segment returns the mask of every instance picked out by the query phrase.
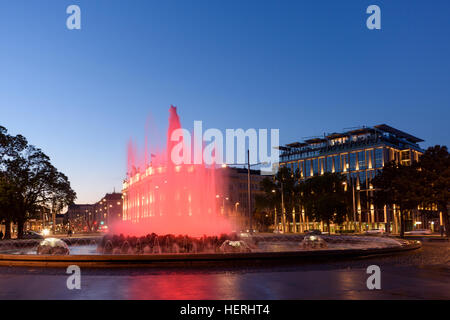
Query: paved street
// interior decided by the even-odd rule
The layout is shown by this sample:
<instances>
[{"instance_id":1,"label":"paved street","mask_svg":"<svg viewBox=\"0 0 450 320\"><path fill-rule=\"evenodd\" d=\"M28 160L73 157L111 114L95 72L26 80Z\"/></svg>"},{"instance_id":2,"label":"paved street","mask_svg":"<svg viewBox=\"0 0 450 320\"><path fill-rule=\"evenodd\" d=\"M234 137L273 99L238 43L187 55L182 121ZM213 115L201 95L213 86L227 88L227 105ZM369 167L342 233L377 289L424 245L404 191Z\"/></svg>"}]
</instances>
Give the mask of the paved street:
<instances>
[{"instance_id":1,"label":"paved street","mask_svg":"<svg viewBox=\"0 0 450 320\"><path fill-rule=\"evenodd\" d=\"M82 269L82 290L68 290L66 286L67 276L64 269L14 268L4 267L0 268L0 299L7 299L450 299L450 242L428 242L419 250L403 253L399 255L368 258L354 261L344 261L315 264L215 268L153 269ZM373 264L381 267L381 290L368 290L366 286L366 267Z\"/></svg>"}]
</instances>

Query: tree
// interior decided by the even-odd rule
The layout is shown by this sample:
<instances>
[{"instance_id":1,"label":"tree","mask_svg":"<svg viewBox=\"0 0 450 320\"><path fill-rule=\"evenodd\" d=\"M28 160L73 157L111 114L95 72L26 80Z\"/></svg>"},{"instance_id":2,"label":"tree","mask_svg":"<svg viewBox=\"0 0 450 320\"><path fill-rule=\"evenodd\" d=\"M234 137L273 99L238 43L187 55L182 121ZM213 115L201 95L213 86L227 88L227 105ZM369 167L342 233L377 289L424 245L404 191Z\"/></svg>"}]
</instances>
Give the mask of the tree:
<instances>
[{"instance_id":1,"label":"tree","mask_svg":"<svg viewBox=\"0 0 450 320\"><path fill-rule=\"evenodd\" d=\"M14 197L16 193L16 189L6 178L2 172L0 175L0 222L4 221L3 222L5 226L5 230L4 239L11 239L11 224L14 219L15 215L18 210L18 202L14 201Z\"/></svg>"},{"instance_id":2,"label":"tree","mask_svg":"<svg viewBox=\"0 0 450 320\"><path fill-rule=\"evenodd\" d=\"M299 203L297 200L299 188L299 181L300 175L297 169L294 173L289 167L281 167L275 176L275 183L277 187L274 191L279 194L281 210L280 211L280 215L282 219L283 232L287 232L290 228L286 224L293 223L293 231L295 231L295 227L294 212L299 212Z\"/></svg>"},{"instance_id":3,"label":"tree","mask_svg":"<svg viewBox=\"0 0 450 320\"><path fill-rule=\"evenodd\" d=\"M27 144L26 140L22 135L12 136L8 134L6 128L0 126L0 222L4 221L5 227L5 239L9 239L11 236L11 224L14 220L19 208L19 203L16 199L17 193L17 187L11 180L8 174L7 161L17 158L19 152L23 151Z\"/></svg>"},{"instance_id":4,"label":"tree","mask_svg":"<svg viewBox=\"0 0 450 320\"><path fill-rule=\"evenodd\" d=\"M24 226L25 222L30 218L34 216L41 207L49 207L56 212L61 210L64 206L68 205L74 201L76 197L75 192L71 189L69 180L65 175L57 170L50 162L49 157L33 145L29 145L26 139L20 135L14 136L8 135L5 128L0 127L0 169L2 181L1 188L8 191L8 196L4 196L0 197L0 208L2 208L3 216L6 222L15 221L18 226L18 238L23 237Z\"/></svg>"},{"instance_id":5,"label":"tree","mask_svg":"<svg viewBox=\"0 0 450 320\"><path fill-rule=\"evenodd\" d=\"M348 206L347 194L344 187L345 178L342 174L334 173L326 173L322 175L310 178L301 183L300 188L302 196L302 202L307 216L316 221L324 221L327 223L328 231L330 233L330 226L331 222L339 224L343 222L347 216Z\"/></svg>"},{"instance_id":6,"label":"tree","mask_svg":"<svg viewBox=\"0 0 450 320\"><path fill-rule=\"evenodd\" d=\"M254 215L254 219L257 225L257 228L262 231L268 231L270 226L273 224L274 220L273 221L274 218L272 210L256 210Z\"/></svg>"},{"instance_id":7,"label":"tree","mask_svg":"<svg viewBox=\"0 0 450 320\"><path fill-rule=\"evenodd\" d=\"M448 210L450 187L450 158L447 147L436 145L436 146L428 148L424 154L420 157L419 162L414 165L420 173L418 182L417 184L419 197L422 204L430 206L436 204L438 211L442 212L444 227L445 225L446 235L450 237L450 224Z\"/></svg>"},{"instance_id":8,"label":"tree","mask_svg":"<svg viewBox=\"0 0 450 320\"><path fill-rule=\"evenodd\" d=\"M287 232L286 222L294 222L292 216L285 213L291 212L291 213L298 210L298 203L297 199L298 193L299 174L298 170L294 173L289 167L280 167L276 175L272 178L266 178L261 181L261 188L265 193L265 195L256 197L256 206L258 210L270 212L275 209L281 218L283 228L283 232Z\"/></svg>"},{"instance_id":9,"label":"tree","mask_svg":"<svg viewBox=\"0 0 450 320\"><path fill-rule=\"evenodd\" d=\"M273 222L276 228L277 211L279 213L280 199L279 195L276 191L278 187L275 182L273 178L266 177L260 182L261 190L264 191L264 195L255 195L255 211L256 209L255 220L261 225L262 223L264 227L267 227ZM269 215L269 218L274 218L270 222L265 215ZM271 214L273 211L273 216Z\"/></svg>"},{"instance_id":10,"label":"tree","mask_svg":"<svg viewBox=\"0 0 450 320\"><path fill-rule=\"evenodd\" d=\"M385 165L381 173L376 176L372 181L372 183L376 190L374 194L374 202L379 206L388 205L393 206L394 204L400 213L400 236L403 237L405 230L405 214L408 212L417 208L420 202L419 195L419 172L416 167L404 165L391 161Z\"/></svg>"}]
</instances>

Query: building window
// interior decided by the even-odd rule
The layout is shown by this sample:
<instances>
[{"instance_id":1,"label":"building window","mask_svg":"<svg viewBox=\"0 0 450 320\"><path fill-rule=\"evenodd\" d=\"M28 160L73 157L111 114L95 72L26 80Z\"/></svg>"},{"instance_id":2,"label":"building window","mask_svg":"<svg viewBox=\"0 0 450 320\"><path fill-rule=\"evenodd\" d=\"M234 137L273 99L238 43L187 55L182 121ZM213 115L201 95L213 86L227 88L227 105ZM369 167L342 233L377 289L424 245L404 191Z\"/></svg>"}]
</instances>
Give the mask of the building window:
<instances>
[{"instance_id":1,"label":"building window","mask_svg":"<svg viewBox=\"0 0 450 320\"><path fill-rule=\"evenodd\" d=\"M401 162L403 165L407 165L411 163L410 150L405 150L407 151L402 151L400 154L401 159L400 157Z\"/></svg>"},{"instance_id":2,"label":"building window","mask_svg":"<svg viewBox=\"0 0 450 320\"><path fill-rule=\"evenodd\" d=\"M351 153L350 156L350 170L352 171L356 170L356 153Z\"/></svg>"},{"instance_id":3,"label":"building window","mask_svg":"<svg viewBox=\"0 0 450 320\"><path fill-rule=\"evenodd\" d=\"M375 171L373 170L369 171L367 173L367 178L369 183L371 183L372 180L375 176Z\"/></svg>"},{"instance_id":4,"label":"building window","mask_svg":"<svg viewBox=\"0 0 450 320\"><path fill-rule=\"evenodd\" d=\"M300 174L301 177L304 177L304 162L303 160L299 162L299 166Z\"/></svg>"},{"instance_id":5,"label":"building window","mask_svg":"<svg viewBox=\"0 0 450 320\"><path fill-rule=\"evenodd\" d=\"M305 160L305 177L310 177L311 175L311 161L309 160Z\"/></svg>"},{"instance_id":6,"label":"building window","mask_svg":"<svg viewBox=\"0 0 450 320\"><path fill-rule=\"evenodd\" d=\"M359 153L358 151L358 166L359 170L363 170L366 169L365 154L365 152L364 151L360 151Z\"/></svg>"},{"instance_id":7,"label":"building window","mask_svg":"<svg viewBox=\"0 0 450 320\"><path fill-rule=\"evenodd\" d=\"M341 157L341 167L343 172L346 172L347 171L349 167L348 158L348 154L342 154Z\"/></svg>"},{"instance_id":8,"label":"building window","mask_svg":"<svg viewBox=\"0 0 450 320\"><path fill-rule=\"evenodd\" d=\"M367 188L366 183L366 172L360 172L360 174L359 175L361 188L367 189L365 188Z\"/></svg>"},{"instance_id":9,"label":"building window","mask_svg":"<svg viewBox=\"0 0 450 320\"><path fill-rule=\"evenodd\" d=\"M319 170L318 165L318 159L316 158L317 159L313 159L313 173L314 177L316 174L317 176L319 172L318 168Z\"/></svg>"},{"instance_id":10,"label":"building window","mask_svg":"<svg viewBox=\"0 0 450 320\"><path fill-rule=\"evenodd\" d=\"M340 163L340 159L339 155L337 155L333 157L334 159L334 164L335 172L341 172L342 170Z\"/></svg>"},{"instance_id":11,"label":"building window","mask_svg":"<svg viewBox=\"0 0 450 320\"><path fill-rule=\"evenodd\" d=\"M352 182L353 183L354 183L356 187L359 187L359 180L358 173L355 172L350 174L350 178Z\"/></svg>"},{"instance_id":12,"label":"building window","mask_svg":"<svg viewBox=\"0 0 450 320\"><path fill-rule=\"evenodd\" d=\"M333 172L333 158L331 157L327 157L326 166L326 172Z\"/></svg>"},{"instance_id":13,"label":"building window","mask_svg":"<svg viewBox=\"0 0 450 320\"><path fill-rule=\"evenodd\" d=\"M295 173L297 171L298 167L298 162L294 162L293 165L293 173Z\"/></svg>"},{"instance_id":14,"label":"building window","mask_svg":"<svg viewBox=\"0 0 450 320\"><path fill-rule=\"evenodd\" d=\"M367 151L366 152L366 159L367 167L370 169L372 169L374 165L373 152L373 150L369 150Z\"/></svg>"},{"instance_id":15,"label":"building window","mask_svg":"<svg viewBox=\"0 0 450 320\"><path fill-rule=\"evenodd\" d=\"M375 152L375 168L381 168L383 165L383 150L381 149L376 149Z\"/></svg>"}]
</instances>

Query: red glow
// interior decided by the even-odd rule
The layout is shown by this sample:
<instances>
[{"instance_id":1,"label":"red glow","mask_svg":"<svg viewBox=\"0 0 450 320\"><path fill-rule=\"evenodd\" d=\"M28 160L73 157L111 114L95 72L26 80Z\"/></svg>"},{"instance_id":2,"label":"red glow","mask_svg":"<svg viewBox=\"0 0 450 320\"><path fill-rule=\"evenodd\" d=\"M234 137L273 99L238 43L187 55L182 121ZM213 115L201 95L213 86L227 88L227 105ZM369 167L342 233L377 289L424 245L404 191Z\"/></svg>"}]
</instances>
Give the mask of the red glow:
<instances>
[{"instance_id":1,"label":"red glow","mask_svg":"<svg viewBox=\"0 0 450 320\"><path fill-rule=\"evenodd\" d=\"M169 138L173 131L182 127L175 107L171 107L170 112L167 142L167 151L152 155L150 165L145 161L149 158L144 154L143 160L138 159L136 148L130 143L128 147L128 178L123 191L123 222L110 226L111 232L135 236L142 236L150 233L165 234L179 234L192 236L213 235L218 235L222 233L230 233L232 229L230 223L222 216L220 208L221 202L215 197L222 191L223 181L214 168L208 168L203 165L191 165L184 164L177 166L170 160L170 153L173 146L180 142L171 142ZM141 171L136 165L143 162L146 169Z\"/></svg>"}]
</instances>

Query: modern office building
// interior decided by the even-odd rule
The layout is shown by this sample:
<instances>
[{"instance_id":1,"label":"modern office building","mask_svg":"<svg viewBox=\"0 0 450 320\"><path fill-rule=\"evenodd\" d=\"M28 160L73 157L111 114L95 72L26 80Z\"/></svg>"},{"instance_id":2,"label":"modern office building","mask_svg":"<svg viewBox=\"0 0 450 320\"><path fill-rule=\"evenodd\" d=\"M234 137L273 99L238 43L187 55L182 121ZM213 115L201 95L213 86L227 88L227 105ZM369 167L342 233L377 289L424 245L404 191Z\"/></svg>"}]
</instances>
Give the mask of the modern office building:
<instances>
[{"instance_id":1,"label":"modern office building","mask_svg":"<svg viewBox=\"0 0 450 320\"><path fill-rule=\"evenodd\" d=\"M408 165L417 160L423 152L418 143L424 140L384 124L371 127L360 127L340 133L334 133L318 137L307 139L301 142L296 142L280 147L280 166L286 166L299 171L301 179L306 179L329 172L337 172L347 175L348 187L355 189L354 211L354 218L362 229L373 228L384 228L389 225L391 231L398 232L399 224L399 216L395 208L376 208L370 200L373 190L371 181L374 177L384 166L388 161L396 161L402 164ZM293 213L299 216L295 221L300 221L294 229L299 230L319 227L307 221L303 213ZM407 226L412 223L412 219L408 219Z\"/></svg>"}]
</instances>

